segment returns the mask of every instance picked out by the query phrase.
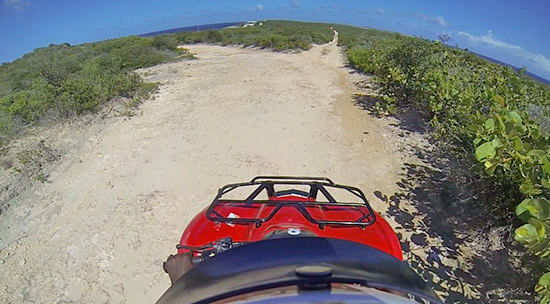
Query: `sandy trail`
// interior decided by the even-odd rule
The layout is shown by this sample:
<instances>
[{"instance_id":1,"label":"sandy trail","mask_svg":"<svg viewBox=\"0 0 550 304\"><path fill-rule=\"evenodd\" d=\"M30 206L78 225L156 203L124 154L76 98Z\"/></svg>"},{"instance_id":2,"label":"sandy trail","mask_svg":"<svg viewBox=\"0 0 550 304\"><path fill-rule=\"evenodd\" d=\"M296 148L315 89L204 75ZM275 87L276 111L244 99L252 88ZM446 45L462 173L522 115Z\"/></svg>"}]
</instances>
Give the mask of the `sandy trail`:
<instances>
[{"instance_id":1,"label":"sandy trail","mask_svg":"<svg viewBox=\"0 0 550 304\"><path fill-rule=\"evenodd\" d=\"M394 133L387 121L373 118L352 104L352 96L361 90L354 85L362 76L352 74L343 64L342 54L334 42L300 53L276 53L253 49L199 45L188 47L199 59L161 65L141 71L147 80L162 82L159 93L141 106L139 115L130 119L119 118L110 120L83 140L84 144L61 161L60 169L50 175L50 182L33 189L33 200L25 207L15 205L1 216L0 227L3 235L0 246L0 303L32 302L137 303L154 302L169 285L168 277L162 272L161 263L172 252L185 226L194 214L209 204L217 189L224 184L249 180L256 175L304 175L327 176L339 183L355 185L364 190L376 210L383 213L387 206L372 194L376 190L385 193L395 193L401 167L407 156L395 148Z\"/></svg>"}]
</instances>

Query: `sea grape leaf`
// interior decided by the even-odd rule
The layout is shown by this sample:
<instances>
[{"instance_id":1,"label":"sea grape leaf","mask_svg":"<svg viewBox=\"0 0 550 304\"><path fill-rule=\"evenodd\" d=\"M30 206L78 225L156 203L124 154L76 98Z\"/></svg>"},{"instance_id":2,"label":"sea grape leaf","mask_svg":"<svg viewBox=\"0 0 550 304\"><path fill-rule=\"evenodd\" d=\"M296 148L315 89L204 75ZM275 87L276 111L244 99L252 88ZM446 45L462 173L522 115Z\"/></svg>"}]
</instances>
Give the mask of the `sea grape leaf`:
<instances>
[{"instance_id":1,"label":"sea grape leaf","mask_svg":"<svg viewBox=\"0 0 550 304\"><path fill-rule=\"evenodd\" d=\"M534 157L538 160L542 160L545 156L546 155L545 151L538 149L533 149L528 152L528 156Z\"/></svg>"},{"instance_id":2,"label":"sea grape leaf","mask_svg":"<svg viewBox=\"0 0 550 304\"><path fill-rule=\"evenodd\" d=\"M515 124L520 124L522 123L522 119L520 115L515 111L511 111L507 113L506 112L506 117L507 117L509 121L513 122Z\"/></svg>"},{"instance_id":3,"label":"sea grape leaf","mask_svg":"<svg viewBox=\"0 0 550 304\"><path fill-rule=\"evenodd\" d=\"M492 158L496 155L496 151L494 147L491 142L487 142L477 147L475 152L476 158L478 161L482 161L488 158Z\"/></svg>"},{"instance_id":4,"label":"sea grape leaf","mask_svg":"<svg viewBox=\"0 0 550 304\"><path fill-rule=\"evenodd\" d=\"M546 220L550 218L550 202L545 198L540 198L536 199L524 199L516 208L516 214L521 220L528 222L531 218L535 218L539 220Z\"/></svg>"},{"instance_id":5,"label":"sea grape leaf","mask_svg":"<svg viewBox=\"0 0 550 304\"><path fill-rule=\"evenodd\" d=\"M549 175L550 175L550 162L546 156L542 158L543 169L546 174Z\"/></svg>"},{"instance_id":6,"label":"sea grape leaf","mask_svg":"<svg viewBox=\"0 0 550 304\"><path fill-rule=\"evenodd\" d=\"M538 238L540 240L545 238L545 227L541 221L537 219L533 218L531 218L530 220L529 218L528 224L531 224L536 229Z\"/></svg>"},{"instance_id":7,"label":"sea grape leaf","mask_svg":"<svg viewBox=\"0 0 550 304\"><path fill-rule=\"evenodd\" d=\"M529 224L524 224L516 229L515 232L514 239L519 242L525 244L529 244L537 242L538 238L538 234L537 230L533 225Z\"/></svg>"},{"instance_id":8,"label":"sea grape leaf","mask_svg":"<svg viewBox=\"0 0 550 304\"><path fill-rule=\"evenodd\" d=\"M501 96L497 94L495 94L493 98L495 102L499 104L501 107L505 107L506 105L505 99Z\"/></svg>"},{"instance_id":9,"label":"sea grape leaf","mask_svg":"<svg viewBox=\"0 0 550 304\"><path fill-rule=\"evenodd\" d=\"M545 239L543 238L541 242L540 235L541 232L539 232L539 239L532 244L529 249L536 255L540 257L547 255L546 253L548 250L548 245L550 244L550 240L549 239Z\"/></svg>"},{"instance_id":10,"label":"sea grape leaf","mask_svg":"<svg viewBox=\"0 0 550 304\"><path fill-rule=\"evenodd\" d=\"M520 192L526 195L531 196L537 195L543 192L539 189L531 182L531 180L527 178L523 182L520 186L519 188Z\"/></svg>"},{"instance_id":11,"label":"sea grape leaf","mask_svg":"<svg viewBox=\"0 0 550 304\"><path fill-rule=\"evenodd\" d=\"M495 122L493 118L490 118L486 120L484 125L486 129L492 130L493 128L494 130Z\"/></svg>"},{"instance_id":12,"label":"sea grape leaf","mask_svg":"<svg viewBox=\"0 0 550 304\"><path fill-rule=\"evenodd\" d=\"M540 210L539 217L537 217L541 220L548 220L550 217L550 201L545 198L539 198L537 200L540 206L541 212Z\"/></svg>"},{"instance_id":13,"label":"sea grape leaf","mask_svg":"<svg viewBox=\"0 0 550 304\"><path fill-rule=\"evenodd\" d=\"M548 272L541 276L538 282L539 285L545 286L549 286L550 284L550 272Z\"/></svg>"},{"instance_id":14,"label":"sea grape leaf","mask_svg":"<svg viewBox=\"0 0 550 304\"><path fill-rule=\"evenodd\" d=\"M468 126L468 129L474 132L478 133L482 133L483 131L483 130L482 126L476 124L472 124Z\"/></svg>"},{"instance_id":15,"label":"sea grape leaf","mask_svg":"<svg viewBox=\"0 0 550 304\"><path fill-rule=\"evenodd\" d=\"M531 203L532 199L524 199L516 208L515 212L518 217L519 218L525 222L527 222L531 216L531 215L528 209L528 205Z\"/></svg>"},{"instance_id":16,"label":"sea grape leaf","mask_svg":"<svg viewBox=\"0 0 550 304\"><path fill-rule=\"evenodd\" d=\"M498 166L499 165L493 165L489 167L484 170L490 175L492 175Z\"/></svg>"},{"instance_id":17,"label":"sea grape leaf","mask_svg":"<svg viewBox=\"0 0 550 304\"><path fill-rule=\"evenodd\" d=\"M519 138L515 138L513 141L514 148L518 151L523 151L524 149L523 141L518 137Z\"/></svg>"},{"instance_id":18,"label":"sea grape leaf","mask_svg":"<svg viewBox=\"0 0 550 304\"><path fill-rule=\"evenodd\" d=\"M479 138L475 138L473 141L474 145L478 145L481 141L483 139Z\"/></svg>"}]
</instances>

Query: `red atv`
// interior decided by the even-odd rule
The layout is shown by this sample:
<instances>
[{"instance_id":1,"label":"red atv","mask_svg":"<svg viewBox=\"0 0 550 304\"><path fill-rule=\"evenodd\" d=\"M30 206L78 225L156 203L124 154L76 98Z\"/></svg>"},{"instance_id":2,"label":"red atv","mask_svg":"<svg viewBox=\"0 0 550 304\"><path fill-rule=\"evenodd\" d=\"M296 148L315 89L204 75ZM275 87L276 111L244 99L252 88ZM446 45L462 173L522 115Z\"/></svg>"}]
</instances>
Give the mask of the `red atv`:
<instances>
[{"instance_id":1,"label":"red atv","mask_svg":"<svg viewBox=\"0 0 550 304\"><path fill-rule=\"evenodd\" d=\"M399 240L390 226L379 214L373 211L362 191L358 188L336 184L327 178L295 177L268 177L260 176L246 183L230 184L221 188L211 205L195 216L185 230L177 247L179 255L192 251L194 267L185 274L159 299L159 303L208 303L218 301L222 303L286 303L291 302L314 303L324 302L361 303L410 303L414 300L441 303L431 289L404 263Z\"/></svg>"}]
</instances>

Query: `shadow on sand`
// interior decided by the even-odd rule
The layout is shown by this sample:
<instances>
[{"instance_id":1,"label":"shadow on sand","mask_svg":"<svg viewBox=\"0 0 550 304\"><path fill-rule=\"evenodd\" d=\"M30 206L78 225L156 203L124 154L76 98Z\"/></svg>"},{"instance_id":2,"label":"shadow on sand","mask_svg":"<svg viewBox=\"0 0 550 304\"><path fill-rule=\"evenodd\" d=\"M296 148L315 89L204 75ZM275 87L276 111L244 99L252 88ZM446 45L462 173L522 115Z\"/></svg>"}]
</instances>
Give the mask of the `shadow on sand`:
<instances>
[{"instance_id":1,"label":"shadow on sand","mask_svg":"<svg viewBox=\"0 0 550 304\"><path fill-rule=\"evenodd\" d=\"M404 163L401 182L396 183L401 191L392 194L375 191L375 196L387 203L389 208L385 216L393 218L398 225L396 232L401 241L405 260L423 277L432 284L435 291L449 303L534 303L534 286L540 273L540 267L534 264L538 259L522 258L524 249L512 240L514 223L513 210L495 210L493 202L488 202L489 198L498 199L498 189L487 187L487 179L482 180L471 175L468 165L471 161L467 159L456 159L433 147L415 147L413 151L422 164ZM406 134L427 135L427 119L420 112L400 110L395 127ZM378 100L373 96L357 95L353 99L357 106L375 116L375 105Z\"/></svg>"}]
</instances>

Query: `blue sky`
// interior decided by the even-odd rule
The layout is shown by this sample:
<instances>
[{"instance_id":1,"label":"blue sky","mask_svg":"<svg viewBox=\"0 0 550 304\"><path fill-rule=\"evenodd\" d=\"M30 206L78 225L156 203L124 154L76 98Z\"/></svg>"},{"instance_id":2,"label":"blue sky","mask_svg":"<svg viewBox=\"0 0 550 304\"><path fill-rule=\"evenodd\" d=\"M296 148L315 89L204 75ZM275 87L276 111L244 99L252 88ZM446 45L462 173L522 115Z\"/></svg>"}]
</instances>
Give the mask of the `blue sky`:
<instances>
[{"instance_id":1,"label":"blue sky","mask_svg":"<svg viewBox=\"0 0 550 304\"><path fill-rule=\"evenodd\" d=\"M39 47L66 42L76 44L191 25L222 22L270 19L285 19L341 23L378 28L433 39L444 32L453 39L448 43L480 53L516 66L526 66L529 71L550 80L550 0L491 0L387 1L328 1L290 0L276 1L272 0L210 1L94 0L0 0L0 62L10 62Z\"/></svg>"}]
</instances>

